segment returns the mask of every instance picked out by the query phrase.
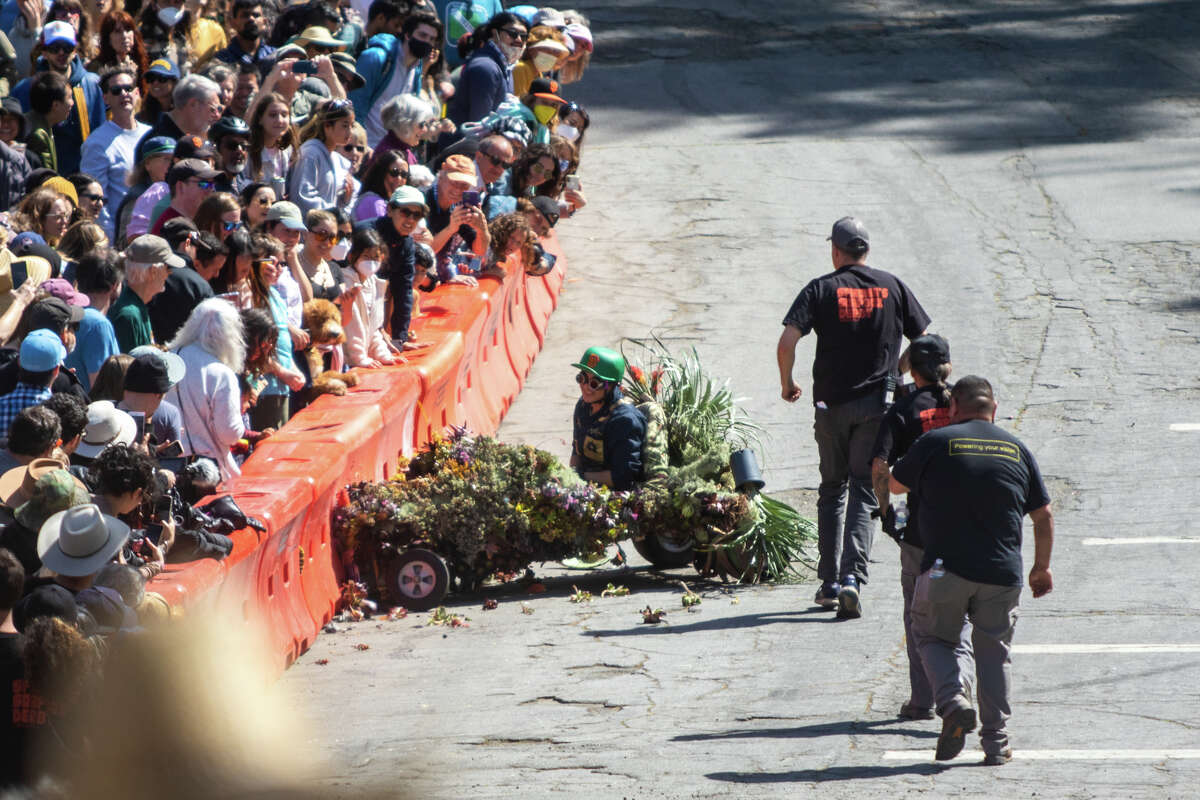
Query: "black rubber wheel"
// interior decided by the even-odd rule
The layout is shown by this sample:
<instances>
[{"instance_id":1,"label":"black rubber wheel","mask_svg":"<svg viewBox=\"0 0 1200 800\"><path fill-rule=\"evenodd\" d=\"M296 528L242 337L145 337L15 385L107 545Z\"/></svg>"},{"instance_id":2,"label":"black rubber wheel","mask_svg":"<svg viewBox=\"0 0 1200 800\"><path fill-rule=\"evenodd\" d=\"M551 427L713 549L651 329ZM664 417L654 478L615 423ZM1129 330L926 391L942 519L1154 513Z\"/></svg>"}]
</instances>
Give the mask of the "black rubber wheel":
<instances>
[{"instance_id":1,"label":"black rubber wheel","mask_svg":"<svg viewBox=\"0 0 1200 800\"><path fill-rule=\"evenodd\" d=\"M649 534L643 538L633 540L634 546L638 553L655 567L665 569L691 565L695 559L694 546L691 540L684 543L654 534Z\"/></svg>"},{"instance_id":2,"label":"black rubber wheel","mask_svg":"<svg viewBox=\"0 0 1200 800\"><path fill-rule=\"evenodd\" d=\"M402 606L411 611L424 611L438 606L447 595L450 587L450 572L444 560L434 552L421 548L413 548L406 551L391 564L388 576L389 593Z\"/></svg>"}]
</instances>

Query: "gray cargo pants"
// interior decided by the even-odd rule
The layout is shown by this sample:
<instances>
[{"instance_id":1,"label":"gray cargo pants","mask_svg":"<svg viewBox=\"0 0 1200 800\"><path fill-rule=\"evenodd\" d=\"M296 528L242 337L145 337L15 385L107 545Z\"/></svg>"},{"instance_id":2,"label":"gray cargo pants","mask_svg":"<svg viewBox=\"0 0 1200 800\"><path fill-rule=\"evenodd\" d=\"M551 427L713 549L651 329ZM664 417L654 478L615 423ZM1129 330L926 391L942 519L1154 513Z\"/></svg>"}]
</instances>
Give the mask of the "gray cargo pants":
<instances>
[{"instance_id":1,"label":"gray cargo pants","mask_svg":"<svg viewBox=\"0 0 1200 800\"><path fill-rule=\"evenodd\" d=\"M878 506L872 486L870 465L871 451L884 410L880 394L874 393L865 397L823 409L814 407L814 434L820 458L820 482L817 506L818 515L818 578L823 581L837 581L842 575L853 574L865 585L868 575L868 564L874 529L870 514Z\"/></svg>"},{"instance_id":2,"label":"gray cargo pants","mask_svg":"<svg viewBox=\"0 0 1200 800\"><path fill-rule=\"evenodd\" d=\"M913 628L924 667L933 690L938 714L944 717L948 711L970 703L963 693L960 662L955 652L961 636L964 613L973 625L972 640L975 660L981 744L985 754L998 754L1009 745L1005 725L1010 715L1010 653L1021 587L986 584L968 580L948 571L941 578L931 578L928 570L917 577L912 612Z\"/></svg>"},{"instance_id":3,"label":"gray cargo pants","mask_svg":"<svg viewBox=\"0 0 1200 800\"><path fill-rule=\"evenodd\" d=\"M909 668L910 694L906 704L917 709L935 708L935 698L918 647L912 624L912 609L916 579L920 573L920 565L923 555L923 549L907 543L900 543L901 582L903 598L903 619ZM955 650L958 659L963 696L970 697L973 693L975 667L971 642L971 630L964 615L958 645Z\"/></svg>"}]
</instances>

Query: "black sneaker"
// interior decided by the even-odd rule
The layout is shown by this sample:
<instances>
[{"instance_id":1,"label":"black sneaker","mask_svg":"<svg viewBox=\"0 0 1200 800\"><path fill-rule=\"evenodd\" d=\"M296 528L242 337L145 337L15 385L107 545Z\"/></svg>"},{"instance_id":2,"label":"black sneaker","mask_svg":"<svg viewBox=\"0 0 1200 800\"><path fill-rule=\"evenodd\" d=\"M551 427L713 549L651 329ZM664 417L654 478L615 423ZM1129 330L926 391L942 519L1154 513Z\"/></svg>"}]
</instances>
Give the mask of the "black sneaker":
<instances>
[{"instance_id":1,"label":"black sneaker","mask_svg":"<svg viewBox=\"0 0 1200 800\"><path fill-rule=\"evenodd\" d=\"M948 712L943 719L942 731L938 739L935 757L937 761L945 761L952 760L963 750L966 734L974 730L976 723L976 710L969 707L958 707Z\"/></svg>"},{"instance_id":2,"label":"black sneaker","mask_svg":"<svg viewBox=\"0 0 1200 800\"><path fill-rule=\"evenodd\" d=\"M1001 766L1008 763L1013 758L1013 752L1011 747L1007 747L997 753L993 753L985 754L982 764L986 766Z\"/></svg>"},{"instance_id":3,"label":"black sneaker","mask_svg":"<svg viewBox=\"0 0 1200 800\"><path fill-rule=\"evenodd\" d=\"M856 619L862 616L862 606L856 576L847 574L841 581L841 585L837 595L837 602L838 608L837 615L838 619Z\"/></svg>"},{"instance_id":4,"label":"black sneaker","mask_svg":"<svg viewBox=\"0 0 1200 800\"><path fill-rule=\"evenodd\" d=\"M814 598L814 602L818 605L827 609L833 609L838 603L839 583L825 580L821 585Z\"/></svg>"}]
</instances>

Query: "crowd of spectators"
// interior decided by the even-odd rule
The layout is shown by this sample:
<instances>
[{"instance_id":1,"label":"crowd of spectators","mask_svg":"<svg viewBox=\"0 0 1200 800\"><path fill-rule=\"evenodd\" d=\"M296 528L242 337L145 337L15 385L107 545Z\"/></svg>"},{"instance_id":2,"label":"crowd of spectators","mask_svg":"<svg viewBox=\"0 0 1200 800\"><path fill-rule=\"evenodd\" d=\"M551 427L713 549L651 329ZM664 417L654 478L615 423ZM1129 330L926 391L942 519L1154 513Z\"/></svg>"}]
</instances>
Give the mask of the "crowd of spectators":
<instances>
[{"instance_id":1,"label":"crowd of spectators","mask_svg":"<svg viewBox=\"0 0 1200 800\"><path fill-rule=\"evenodd\" d=\"M144 586L167 562L228 554L230 531L251 523L232 502L190 505L235 475L253 443L269 436L311 399L313 360L329 369L380 368L423 346L409 330L422 293L439 285L544 274L555 265L538 240L587 204L577 173L589 123L588 112L561 89L583 77L594 45L587 20L577 12L475 0L0 0L0 494L0 728L6 737L0 788L34 778L28 749L35 740L68 750L85 745L55 736L55 721L78 704L114 638L169 615L165 602ZM304 309L325 300L340 314L345 344L314 342Z\"/></svg>"}]
</instances>

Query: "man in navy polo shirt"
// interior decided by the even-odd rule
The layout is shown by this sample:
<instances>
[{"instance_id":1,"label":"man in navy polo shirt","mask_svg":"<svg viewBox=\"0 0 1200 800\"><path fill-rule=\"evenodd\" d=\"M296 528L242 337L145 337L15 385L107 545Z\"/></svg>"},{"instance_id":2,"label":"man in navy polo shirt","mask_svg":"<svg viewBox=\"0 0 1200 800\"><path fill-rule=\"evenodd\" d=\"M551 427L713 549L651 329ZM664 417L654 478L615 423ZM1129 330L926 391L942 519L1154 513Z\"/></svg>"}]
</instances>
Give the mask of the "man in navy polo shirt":
<instances>
[{"instance_id":1,"label":"man in navy polo shirt","mask_svg":"<svg viewBox=\"0 0 1200 800\"><path fill-rule=\"evenodd\" d=\"M818 338L813 369L814 434L819 449L821 479L818 502L818 576L822 583L814 601L828 608L837 607L840 619L861 617L860 585L866 583L873 528L871 513L877 506L871 483L871 449L898 373L901 337L913 339L923 334L930 320L910 289L894 275L866 265L870 237L863 223L852 217L844 217L833 224L831 258L835 271L812 280L798 295L785 317L777 351L783 400L794 403L802 395L792 376L798 339L815 330Z\"/></svg>"}]
</instances>

